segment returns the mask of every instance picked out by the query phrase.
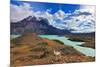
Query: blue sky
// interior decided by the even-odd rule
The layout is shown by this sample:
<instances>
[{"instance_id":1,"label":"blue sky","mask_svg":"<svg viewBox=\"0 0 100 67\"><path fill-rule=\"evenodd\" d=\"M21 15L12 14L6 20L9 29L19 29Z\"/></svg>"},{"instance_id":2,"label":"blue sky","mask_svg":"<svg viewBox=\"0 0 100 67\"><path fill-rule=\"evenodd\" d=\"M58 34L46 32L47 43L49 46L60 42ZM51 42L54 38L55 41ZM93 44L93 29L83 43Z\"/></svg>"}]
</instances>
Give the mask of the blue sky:
<instances>
[{"instance_id":1,"label":"blue sky","mask_svg":"<svg viewBox=\"0 0 100 67\"><path fill-rule=\"evenodd\" d=\"M12 0L11 3L12 4L16 5L20 6L18 5L23 5L23 3L29 3L31 6L34 12L35 11L47 11L45 10L50 9L50 13L52 14L58 11L59 10L61 10L65 12L65 13L69 13L70 12L71 13L75 11L75 10L80 8L80 5L74 4L67 4L55 3L51 3L37 2L30 2L20 1L16 1Z\"/></svg>"},{"instance_id":2,"label":"blue sky","mask_svg":"<svg viewBox=\"0 0 100 67\"><path fill-rule=\"evenodd\" d=\"M94 32L95 30L95 6L91 5L84 5L74 4L70 4L54 3L41 2L25 1L17 1L11 0L11 6L10 4L11 10L10 8L11 14L11 21L13 22L17 22L22 20L27 17L31 16L35 16L37 19L38 21L39 19L39 17L46 18L48 20L49 24L57 28L62 29L66 29L71 30L71 32L79 33Z\"/></svg>"}]
</instances>

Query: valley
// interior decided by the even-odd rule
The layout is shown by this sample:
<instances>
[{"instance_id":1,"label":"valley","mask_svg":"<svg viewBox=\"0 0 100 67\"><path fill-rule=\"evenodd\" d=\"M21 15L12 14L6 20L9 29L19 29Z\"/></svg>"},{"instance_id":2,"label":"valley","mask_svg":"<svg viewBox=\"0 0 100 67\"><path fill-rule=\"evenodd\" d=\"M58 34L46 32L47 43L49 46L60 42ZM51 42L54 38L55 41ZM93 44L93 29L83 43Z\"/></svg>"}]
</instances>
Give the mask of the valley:
<instances>
[{"instance_id":1,"label":"valley","mask_svg":"<svg viewBox=\"0 0 100 67\"><path fill-rule=\"evenodd\" d=\"M64 63L79 62L86 62L90 61L91 62L95 60L95 51L92 49L79 46L83 43L80 42L75 42L73 43L69 41L66 42L67 39L68 39L70 38L66 38L60 36L54 35L40 35L38 36L37 34L33 33L27 33L22 35L21 35L11 39L11 64L12 62L11 66L20 66L35 65L39 64L37 65L46 64L55 64ZM65 42L64 41L65 38ZM74 44L76 43L76 45ZM80 50L81 48L81 52ZM88 51L85 51L86 50ZM90 53L91 52L93 53Z\"/></svg>"}]
</instances>

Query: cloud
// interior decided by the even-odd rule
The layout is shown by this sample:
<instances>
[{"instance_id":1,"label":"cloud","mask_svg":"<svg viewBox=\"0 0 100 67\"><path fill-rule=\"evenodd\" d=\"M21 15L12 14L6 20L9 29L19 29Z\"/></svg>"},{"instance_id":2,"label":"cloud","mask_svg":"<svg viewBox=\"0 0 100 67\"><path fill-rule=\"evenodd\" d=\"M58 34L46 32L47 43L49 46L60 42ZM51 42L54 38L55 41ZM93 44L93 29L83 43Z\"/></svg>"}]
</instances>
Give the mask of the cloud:
<instances>
[{"instance_id":1,"label":"cloud","mask_svg":"<svg viewBox=\"0 0 100 67\"><path fill-rule=\"evenodd\" d=\"M18 5L11 4L10 6L11 16L10 14L11 18L11 22L16 22L21 20L27 17L33 13L33 10L32 12L30 4L26 3L22 3L24 4L18 6Z\"/></svg>"},{"instance_id":2,"label":"cloud","mask_svg":"<svg viewBox=\"0 0 100 67\"><path fill-rule=\"evenodd\" d=\"M96 7L93 5L89 5L91 6L88 5L86 6L82 6L80 7L81 11L80 9L81 13L83 11L84 12L88 12L92 14L93 15L95 15L95 11Z\"/></svg>"},{"instance_id":3,"label":"cloud","mask_svg":"<svg viewBox=\"0 0 100 67\"><path fill-rule=\"evenodd\" d=\"M65 14L65 12L61 10L58 10L55 14L55 18L62 20L64 18Z\"/></svg>"},{"instance_id":4,"label":"cloud","mask_svg":"<svg viewBox=\"0 0 100 67\"><path fill-rule=\"evenodd\" d=\"M46 19L50 22L48 23L52 25L53 19L53 15L48 12L52 11L48 9L45 11L37 11L33 13L33 16L35 16L37 20L41 20L41 18L39 17L41 17Z\"/></svg>"},{"instance_id":5,"label":"cloud","mask_svg":"<svg viewBox=\"0 0 100 67\"><path fill-rule=\"evenodd\" d=\"M72 19L67 22L67 20L66 21L68 24L69 25L69 29L71 29L71 32L74 33L85 33L94 32L95 30L95 6L80 6L80 9L74 11L74 13L72 13L69 17ZM71 23L68 23L69 21Z\"/></svg>"},{"instance_id":6,"label":"cloud","mask_svg":"<svg viewBox=\"0 0 100 67\"><path fill-rule=\"evenodd\" d=\"M70 30L70 32L75 33L85 33L94 32L95 30L95 6L80 6L80 9L74 11L73 13L67 14L60 10L56 13L55 12L56 18L56 20L53 20L56 22L52 25L55 26L56 28Z\"/></svg>"},{"instance_id":7,"label":"cloud","mask_svg":"<svg viewBox=\"0 0 100 67\"><path fill-rule=\"evenodd\" d=\"M10 8L11 7L10 11L11 9L11 20L12 22L16 22L22 20L27 17L30 16L35 16L37 20L41 20L41 18L39 17L46 18L48 20L49 24L59 29L63 29L70 30L70 32L75 33L85 33L94 32L95 30L95 6L80 6L80 9L75 10L73 13L65 13L64 11L60 10L59 10L55 13L54 14L50 14L50 13L52 10L53 9L48 9L45 11L35 11L35 13L32 9L31 5L28 3L23 3L23 4L18 6L16 5L11 4Z\"/></svg>"},{"instance_id":8,"label":"cloud","mask_svg":"<svg viewBox=\"0 0 100 67\"><path fill-rule=\"evenodd\" d=\"M82 29L78 30L80 29L73 31L70 32L72 33L90 33L95 31L95 29L94 28L90 29L91 28L87 29Z\"/></svg>"}]
</instances>

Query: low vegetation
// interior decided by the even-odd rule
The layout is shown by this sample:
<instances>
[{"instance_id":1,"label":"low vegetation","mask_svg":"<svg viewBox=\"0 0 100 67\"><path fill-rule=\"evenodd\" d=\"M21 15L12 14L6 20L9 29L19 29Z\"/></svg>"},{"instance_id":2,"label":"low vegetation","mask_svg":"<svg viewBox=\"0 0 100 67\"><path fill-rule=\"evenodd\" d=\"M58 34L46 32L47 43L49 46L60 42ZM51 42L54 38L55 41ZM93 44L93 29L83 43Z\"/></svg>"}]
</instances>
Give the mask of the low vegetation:
<instances>
[{"instance_id":1,"label":"low vegetation","mask_svg":"<svg viewBox=\"0 0 100 67\"><path fill-rule=\"evenodd\" d=\"M37 45L47 46L49 44L46 42L41 42L43 43L38 43Z\"/></svg>"},{"instance_id":2,"label":"low vegetation","mask_svg":"<svg viewBox=\"0 0 100 67\"><path fill-rule=\"evenodd\" d=\"M30 65L50 64L66 63L77 62L81 62L94 61L95 59L95 57L90 57L86 56L79 52L75 49L72 47L65 45L61 42L57 40L55 40L43 39L37 36L38 35L30 34L26 34L28 35L20 36L20 38L17 38L13 40L11 40L11 45L15 45L11 47L11 67L23 66ZM55 50L56 54L58 52L61 54L59 55L58 53L57 57L54 53ZM18 47L18 43L19 45L21 47Z\"/></svg>"},{"instance_id":3,"label":"low vegetation","mask_svg":"<svg viewBox=\"0 0 100 67\"><path fill-rule=\"evenodd\" d=\"M58 40L52 40L55 41L61 44L65 44L64 43Z\"/></svg>"}]
</instances>

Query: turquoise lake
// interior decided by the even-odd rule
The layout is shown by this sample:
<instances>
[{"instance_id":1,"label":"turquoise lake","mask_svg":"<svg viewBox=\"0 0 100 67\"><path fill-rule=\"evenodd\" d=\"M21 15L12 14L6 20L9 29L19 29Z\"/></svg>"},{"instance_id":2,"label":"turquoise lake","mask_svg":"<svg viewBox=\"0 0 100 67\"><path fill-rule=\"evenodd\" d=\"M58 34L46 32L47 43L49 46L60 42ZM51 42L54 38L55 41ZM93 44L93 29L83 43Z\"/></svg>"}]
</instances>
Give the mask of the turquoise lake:
<instances>
[{"instance_id":1,"label":"turquoise lake","mask_svg":"<svg viewBox=\"0 0 100 67\"><path fill-rule=\"evenodd\" d=\"M51 40L58 40L62 42L66 45L73 46L75 49L84 54L87 56L91 56L94 57L95 55L95 49L90 48L86 47L79 46L81 45L85 43L86 42L79 42L68 40L69 38L63 36L53 35L39 35L39 37L43 38L47 38ZM11 39L21 36L19 35L11 35Z\"/></svg>"}]
</instances>

